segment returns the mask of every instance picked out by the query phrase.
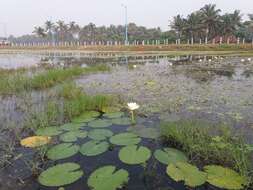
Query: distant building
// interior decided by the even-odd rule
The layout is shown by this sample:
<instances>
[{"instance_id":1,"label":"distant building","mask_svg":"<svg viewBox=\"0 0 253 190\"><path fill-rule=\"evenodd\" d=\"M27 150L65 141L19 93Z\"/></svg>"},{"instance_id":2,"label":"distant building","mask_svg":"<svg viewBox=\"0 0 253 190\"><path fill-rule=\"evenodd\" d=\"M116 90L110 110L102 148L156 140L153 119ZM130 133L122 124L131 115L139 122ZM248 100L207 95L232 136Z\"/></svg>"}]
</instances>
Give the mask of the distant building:
<instances>
[{"instance_id":1,"label":"distant building","mask_svg":"<svg viewBox=\"0 0 253 190\"><path fill-rule=\"evenodd\" d=\"M10 41L9 41L5 38L0 38L0 46L10 46L11 45Z\"/></svg>"},{"instance_id":2,"label":"distant building","mask_svg":"<svg viewBox=\"0 0 253 190\"><path fill-rule=\"evenodd\" d=\"M229 43L237 43L237 39L236 36L232 35L228 36L216 36L213 40L216 42L214 43L219 43L222 38L222 42L224 43L227 43L229 40Z\"/></svg>"}]
</instances>

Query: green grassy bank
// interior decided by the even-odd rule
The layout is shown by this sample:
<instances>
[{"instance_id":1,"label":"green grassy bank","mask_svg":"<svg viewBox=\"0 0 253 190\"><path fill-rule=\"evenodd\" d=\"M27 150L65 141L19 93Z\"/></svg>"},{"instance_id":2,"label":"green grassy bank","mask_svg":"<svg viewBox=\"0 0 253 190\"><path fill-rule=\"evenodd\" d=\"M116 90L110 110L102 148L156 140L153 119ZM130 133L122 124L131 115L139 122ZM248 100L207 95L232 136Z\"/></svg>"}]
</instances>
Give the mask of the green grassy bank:
<instances>
[{"instance_id":1,"label":"green grassy bank","mask_svg":"<svg viewBox=\"0 0 253 190\"><path fill-rule=\"evenodd\" d=\"M8 95L18 93L23 91L38 90L45 89L53 86L66 80L85 74L108 71L111 69L106 65L93 65L95 66L85 67L87 68L76 67L64 69L53 68L40 73L36 74L32 76L28 76L23 69L15 71L6 71L4 70L0 72L1 73L0 78L0 95Z\"/></svg>"}]
</instances>

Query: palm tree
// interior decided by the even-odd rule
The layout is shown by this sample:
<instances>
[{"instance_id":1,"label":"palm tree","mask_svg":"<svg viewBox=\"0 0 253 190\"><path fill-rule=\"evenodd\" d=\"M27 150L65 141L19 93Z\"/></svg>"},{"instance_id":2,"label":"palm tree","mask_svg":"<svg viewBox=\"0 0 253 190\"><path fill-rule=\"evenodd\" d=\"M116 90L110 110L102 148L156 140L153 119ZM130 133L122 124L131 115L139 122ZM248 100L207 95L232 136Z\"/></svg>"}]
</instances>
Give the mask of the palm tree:
<instances>
[{"instance_id":1,"label":"palm tree","mask_svg":"<svg viewBox=\"0 0 253 190\"><path fill-rule=\"evenodd\" d=\"M89 23L87 27L88 28L89 34L91 41L94 41L95 39L95 35L96 25L92 23Z\"/></svg>"},{"instance_id":2,"label":"palm tree","mask_svg":"<svg viewBox=\"0 0 253 190\"><path fill-rule=\"evenodd\" d=\"M54 23L48 20L48 21L45 22L45 31L49 33L51 33L54 28Z\"/></svg>"},{"instance_id":3,"label":"palm tree","mask_svg":"<svg viewBox=\"0 0 253 190\"><path fill-rule=\"evenodd\" d=\"M233 21L231 15L232 14L226 14L222 16L221 17L221 24L220 26L222 27L220 27L222 35L225 35L223 36L227 37L233 34L233 32L235 29L235 24L234 26Z\"/></svg>"},{"instance_id":4,"label":"palm tree","mask_svg":"<svg viewBox=\"0 0 253 190\"><path fill-rule=\"evenodd\" d=\"M238 30L238 29L241 25L241 18L240 11L236 10L233 12L235 13L229 14L228 13L222 16L221 17L221 25L220 25L222 36L223 34L226 38L234 34L235 34L236 30Z\"/></svg>"},{"instance_id":5,"label":"palm tree","mask_svg":"<svg viewBox=\"0 0 253 190\"><path fill-rule=\"evenodd\" d=\"M220 9L216 9L216 5L214 4L208 4L201 8L200 10L202 14L202 19L204 26L205 24L206 34L206 43L210 36L211 38L210 34L214 35L216 34L217 24L219 23L220 17L219 13L222 11Z\"/></svg>"},{"instance_id":6,"label":"palm tree","mask_svg":"<svg viewBox=\"0 0 253 190\"><path fill-rule=\"evenodd\" d=\"M173 17L173 20L170 25L172 29L174 29L176 32L178 36L178 39L180 39L182 35L183 31L184 33L185 26L185 22L184 18L180 15L176 15L178 16Z\"/></svg>"},{"instance_id":7,"label":"palm tree","mask_svg":"<svg viewBox=\"0 0 253 190\"><path fill-rule=\"evenodd\" d=\"M56 27L57 33L59 33L59 36L62 41L63 41L67 31L68 31L68 25L65 24L64 21L62 21L60 20L55 23L57 24Z\"/></svg>"},{"instance_id":8,"label":"palm tree","mask_svg":"<svg viewBox=\"0 0 253 190\"><path fill-rule=\"evenodd\" d=\"M45 29L41 27L35 27L33 33L35 33L38 37L42 37L42 38L46 37Z\"/></svg>"},{"instance_id":9,"label":"palm tree","mask_svg":"<svg viewBox=\"0 0 253 190\"><path fill-rule=\"evenodd\" d=\"M47 34L51 40L52 41L54 41L53 36L54 30L55 32L55 27L54 23L48 20L48 21L45 22L45 30L47 33Z\"/></svg>"},{"instance_id":10,"label":"palm tree","mask_svg":"<svg viewBox=\"0 0 253 190\"><path fill-rule=\"evenodd\" d=\"M252 20L253 22L253 14L248 14L248 16L251 22Z\"/></svg>"},{"instance_id":11,"label":"palm tree","mask_svg":"<svg viewBox=\"0 0 253 190\"><path fill-rule=\"evenodd\" d=\"M201 20L202 22L201 18L201 14L198 10L197 12L192 13L189 15L188 16L185 22L185 29L186 33L190 36L191 40L192 45L194 43L194 39L199 31L200 31L203 26Z\"/></svg>"},{"instance_id":12,"label":"palm tree","mask_svg":"<svg viewBox=\"0 0 253 190\"><path fill-rule=\"evenodd\" d=\"M69 28L68 29L72 37L76 39L77 38L79 37L80 28L78 24L77 24L73 21L69 23Z\"/></svg>"},{"instance_id":13,"label":"palm tree","mask_svg":"<svg viewBox=\"0 0 253 190\"><path fill-rule=\"evenodd\" d=\"M242 16L239 10L235 10L232 14L230 14L232 22L235 28L238 29L241 25Z\"/></svg>"}]
</instances>

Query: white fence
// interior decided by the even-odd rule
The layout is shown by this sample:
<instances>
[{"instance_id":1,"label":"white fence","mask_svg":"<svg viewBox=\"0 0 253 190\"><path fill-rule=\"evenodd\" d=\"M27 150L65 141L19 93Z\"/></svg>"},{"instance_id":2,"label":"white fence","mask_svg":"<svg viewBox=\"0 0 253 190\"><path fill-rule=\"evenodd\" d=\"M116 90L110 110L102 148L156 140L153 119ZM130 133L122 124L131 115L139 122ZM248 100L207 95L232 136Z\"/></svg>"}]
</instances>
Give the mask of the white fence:
<instances>
[{"instance_id":1,"label":"white fence","mask_svg":"<svg viewBox=\"0 0 253 190\"><path fill-rule=\"evenodd\" d=\"M93 41L89 42L85 41L81 42L82 41L77 41L73 42L43 42L23 43L11 43L11 46L16 47L24 47L43 46L50 46L63 47L82 46L118 46L125 45L125 43L120 41ZM127 44L127 45L131 45L135 46L139 45L143 46L148 45L156 45L154 46L163 45L173 45L171 44L177 45L186 44L190 45L197 44L232 44L232 43L228 38L224 43L224 41L221 36L221 38L217 41L217 40L208 41L206 40L202 41L201 38L198 43L194 42L191 38L189 41L188 39L186 43L182 43L180 39L178 39L173 43L169 43L169 39L161 40L145 40L139 41L141 40L136 40L132 42ZM235 44L245 44L245 39L243 39L237 38L237 42L232 42ZM252 40L252 46L253 44L253 38Z\"/></svg>"}]
</instances>

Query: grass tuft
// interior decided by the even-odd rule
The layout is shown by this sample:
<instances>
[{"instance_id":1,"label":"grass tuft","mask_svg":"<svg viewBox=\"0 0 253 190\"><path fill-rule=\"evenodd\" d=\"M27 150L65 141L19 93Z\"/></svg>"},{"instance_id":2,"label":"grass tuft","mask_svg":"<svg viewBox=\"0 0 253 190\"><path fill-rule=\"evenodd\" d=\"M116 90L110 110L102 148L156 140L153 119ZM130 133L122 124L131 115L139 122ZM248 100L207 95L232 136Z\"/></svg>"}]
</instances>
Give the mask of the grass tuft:
<instances>
[{"instance_id":1,"label":"grass tuft","mask_svg":"<svg viewBox=\"0 0 253 190\"><path fill-rule=\"evenodd\" d=\"M252 147L245 143L243 139L239 136L233 136L229 128L223 125L214 127L202 122L196 121L180 121L176 122L162 123L161 126L161 133L165 141L170 144L183 150L188 155L192 162L196 164L201 166L209 164L218 164L227 167L231 168L237 171L242 175L252 178L250 171L252 171L252 163L250 162L250 158L252 154Z\"/></svg>"},{"instance_id":2,"label":"grass tuft","mask_svg":"<svg viewBox=\"0 0 253 190\"><path fill-rule=\"evenodd\" d=\"M110 106L111 107L120 105L120 101L119 97L112 95L89 95L85 94L81 88L77 86L73 83L65 83L59 86L56 93L54 99L47 101L47 103L44 107L43 111L39 110L40 111L30 111L28 115L27 120L26 126L28 129L37 130L38 128L52 126L57 126L63 123L69 122L75 117L80 115L86 111L102 111L106 107Z\"/></svg>"}]
</instances>

